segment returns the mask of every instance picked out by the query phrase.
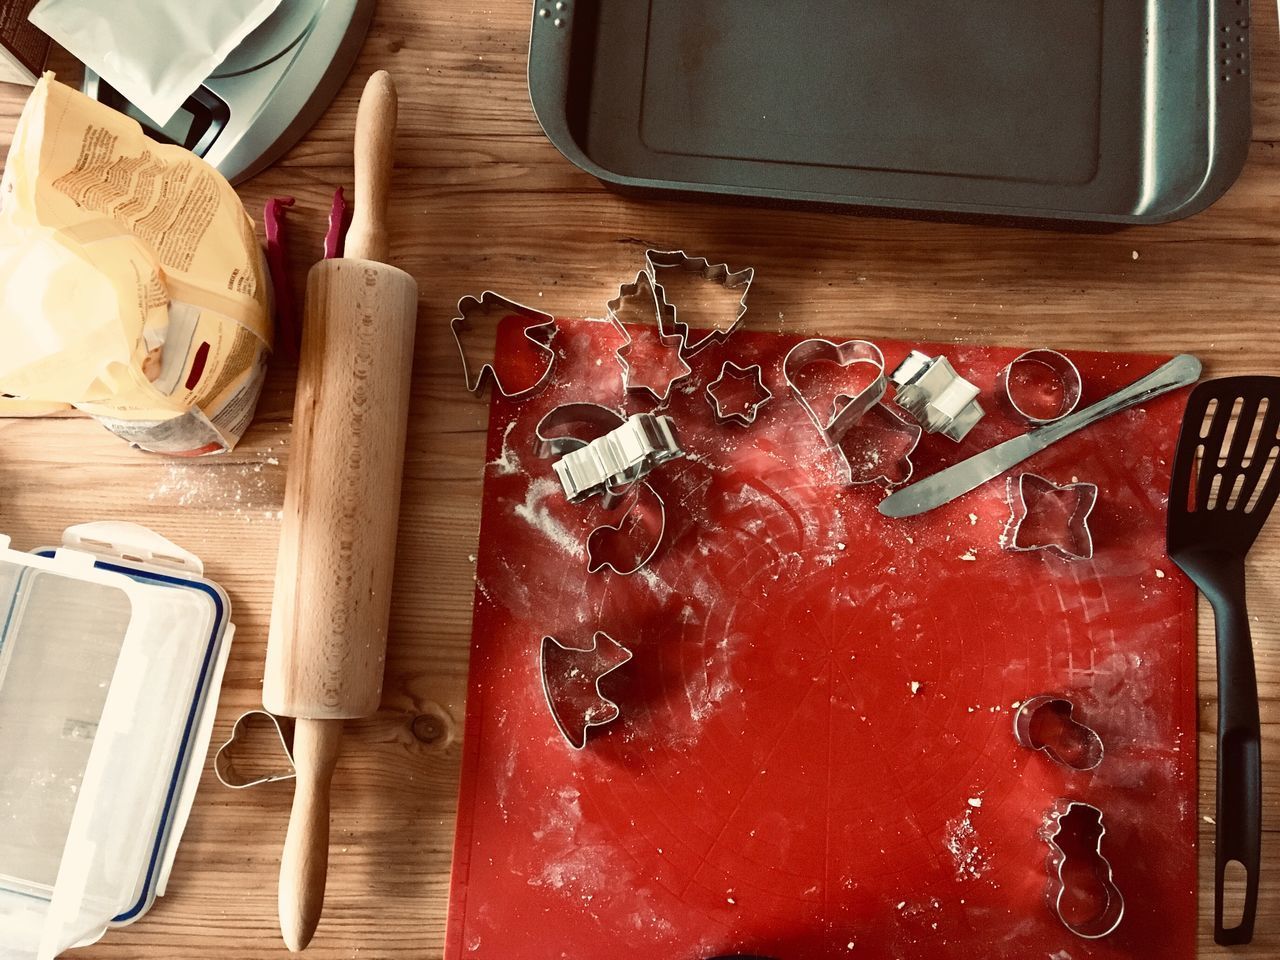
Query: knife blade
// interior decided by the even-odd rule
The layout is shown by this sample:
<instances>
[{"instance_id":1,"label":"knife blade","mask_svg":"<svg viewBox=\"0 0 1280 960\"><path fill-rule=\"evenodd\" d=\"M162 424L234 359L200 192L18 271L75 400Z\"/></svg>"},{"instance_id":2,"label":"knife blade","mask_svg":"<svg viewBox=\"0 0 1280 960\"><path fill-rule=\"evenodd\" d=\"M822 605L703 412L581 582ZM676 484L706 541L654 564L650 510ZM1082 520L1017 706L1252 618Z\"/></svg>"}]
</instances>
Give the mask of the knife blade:
<instances>
[{"instance_id":1,"label":"knife blade","mask_svg":"<svg viewBox=\"0 0 1280 960\"><path fill-rule=\"evenodd\" d=\"M1184 353L1172 359L1151 373L1089 407L1002 443L893 493L879 504L879 512L894 519L915 516L947 503L1005 472L1051 444L1099 420L1172 390L1194 383L1201 376L1201 362L1193 356Z\"/></svg>"}]
</instances>

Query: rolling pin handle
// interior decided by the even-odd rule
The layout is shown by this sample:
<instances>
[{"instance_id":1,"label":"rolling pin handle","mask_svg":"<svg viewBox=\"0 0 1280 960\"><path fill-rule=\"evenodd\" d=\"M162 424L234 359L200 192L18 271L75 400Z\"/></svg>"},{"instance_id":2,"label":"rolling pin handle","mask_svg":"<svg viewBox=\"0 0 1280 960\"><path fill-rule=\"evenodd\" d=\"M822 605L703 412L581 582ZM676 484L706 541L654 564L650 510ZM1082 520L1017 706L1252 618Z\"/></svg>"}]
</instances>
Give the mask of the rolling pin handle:
<instances>
[{"instance_id":1,"label":"rolling pin handle","mask_svg":"<svg viewBox=\"0 0 1280 960\"><path fill-rule=\"evenodd\" d=\"M330 783L341 747L343 720L297 719L294 734L294 761L297 775L293 805L281 861L278 903L282 937L291 952L303 951L311 941L323 909L328 860Z\"/></svg>"},{"instance_id":2,"label":"rolling pin handle","mask_svg":"<svg viewBox=\"0 0 1280 960\"><path fill-rule=\"evenodd\" d=\"M355 185L354 208L343 251L345 257L380 261L385 261L390 250L386 222L389 189L393 162L398 100L395 84L387 71L376 71L368 80L361 97L357 114L354 147L354 175Z\"/></svg>"}]
</instances>

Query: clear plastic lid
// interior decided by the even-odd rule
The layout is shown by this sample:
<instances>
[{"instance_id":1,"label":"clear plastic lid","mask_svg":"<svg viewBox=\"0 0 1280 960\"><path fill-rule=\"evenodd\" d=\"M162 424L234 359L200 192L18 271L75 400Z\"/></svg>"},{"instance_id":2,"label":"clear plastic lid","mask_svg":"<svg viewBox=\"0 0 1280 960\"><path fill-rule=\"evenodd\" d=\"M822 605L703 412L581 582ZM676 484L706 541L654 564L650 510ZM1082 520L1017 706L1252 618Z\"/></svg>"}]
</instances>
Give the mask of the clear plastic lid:
<instances>
[{"instance_id":1,"label":"clear plastic lid","mask_svg":"<svg viewBox=\"0 0 1280 960\"><path fill-rule=\"evenodd\" d=\"M86 532L165 544L180 565L187 556L142 527L87 525L67 532L78 546L47 556L17 553L0 537L0 829L0 959L51 958L70 946L96 940L110 924L126 922L145 911L163 883L203 763L217 690L229 645L226 595L190 570L155 562L151 554L124 559L114 540L89 541ZM108 554L86 552L87 541L107 549Z\"/></svg>"}]
</instances>

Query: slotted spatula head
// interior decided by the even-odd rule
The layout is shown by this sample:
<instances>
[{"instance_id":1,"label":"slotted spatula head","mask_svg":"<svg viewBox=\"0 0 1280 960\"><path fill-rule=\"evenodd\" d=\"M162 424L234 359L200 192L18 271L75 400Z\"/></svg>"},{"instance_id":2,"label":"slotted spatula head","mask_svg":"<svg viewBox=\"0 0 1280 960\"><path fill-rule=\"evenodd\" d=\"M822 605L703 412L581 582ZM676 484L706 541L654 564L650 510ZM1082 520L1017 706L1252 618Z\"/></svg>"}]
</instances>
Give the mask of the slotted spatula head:
<instances>
[{"instance_id":1,"label":"slotted spatula head","mask_svg":"<svg viewBox=\"0 0 1280 960\"><path fill-rule=\"evenodd\" d=\"M1184 416L1170 487L1167 542L1170 557L1193 580L1213 606L1215 620L1218 702L1214 938L1219 945L1236 945L1251 942L1258 900L1261 841L1261 743L1256 678L1246 599L1245 558L1280 493L1280 377L1251 376L1204 381L1192 393ZM1232 863L1244 871L1244 901L1237 921L1228 927L1225 915L1226 871Z\"/></svg>"},{"instance_id":2,"label":"slotted spatula head","mask_svg":"<svg viewBox=\"0 0 1280 960\"><path fill-rule=\"evenodd\" d=\"M1213 556L1244 556L1252 546L1280 492L1280 436L1280 377L1242 376L1206 381L1195 388L1190 396L1175 457L1168 509L1168 548L1171 557L1200 585L1200 573Z\"/></svg>"}]
</instances>

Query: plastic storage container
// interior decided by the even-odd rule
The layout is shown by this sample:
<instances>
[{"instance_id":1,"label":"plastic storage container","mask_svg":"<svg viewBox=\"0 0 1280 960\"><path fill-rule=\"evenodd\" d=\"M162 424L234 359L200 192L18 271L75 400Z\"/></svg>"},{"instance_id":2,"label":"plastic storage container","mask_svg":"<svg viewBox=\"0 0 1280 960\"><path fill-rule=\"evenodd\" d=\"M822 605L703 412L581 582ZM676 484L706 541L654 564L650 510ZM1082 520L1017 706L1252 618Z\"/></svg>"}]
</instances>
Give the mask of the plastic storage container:
<instances>
[{"instance_id":1,"label":"plastic storage container","mask_svg":"<svg viewBox=\"0 0 1280 960\"><path fill-rule=\"evenodd\" d=\"M109 927L134 922L162 895L204 764L220 684L234 630L226 593L202 576L200 560L143 527L124 523L98 523L69 528L61 546L26 554L9 549L6 536L0 542L0 959L52 958L67 948L96 941Z\"/></svg>"}]
</instances>

